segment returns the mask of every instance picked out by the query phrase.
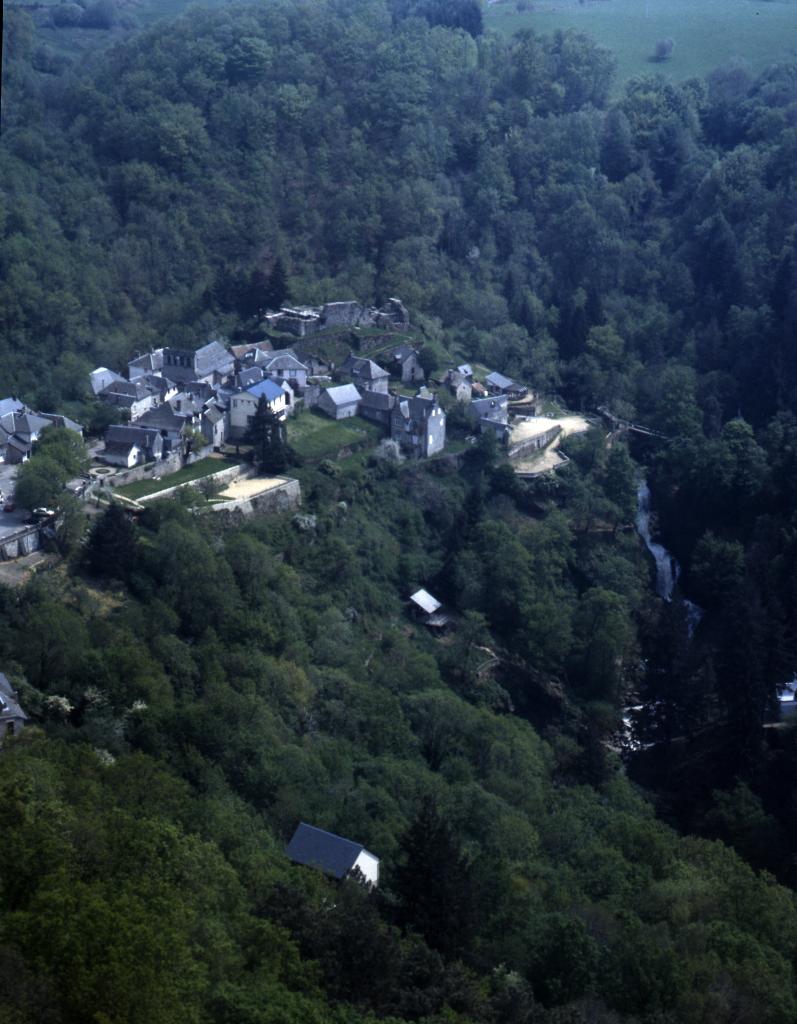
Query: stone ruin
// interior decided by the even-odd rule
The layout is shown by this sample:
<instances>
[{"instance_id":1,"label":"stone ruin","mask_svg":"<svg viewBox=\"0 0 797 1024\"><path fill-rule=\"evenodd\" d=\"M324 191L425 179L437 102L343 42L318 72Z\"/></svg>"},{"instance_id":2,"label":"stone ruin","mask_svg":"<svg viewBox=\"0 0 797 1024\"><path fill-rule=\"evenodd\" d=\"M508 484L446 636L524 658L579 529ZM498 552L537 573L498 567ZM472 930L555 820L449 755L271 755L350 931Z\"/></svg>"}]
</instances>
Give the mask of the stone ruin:
<instances>
[{"instance_id":1,"label":"stone ruin","mask_svg":"<svg viewBox=\"0 0 797 1024\"><path fill-rule=\"evenodd\" d=\"M409 316L406 308L399 298L390 298L383 308L365 307L355 301L343 301L327 303L319 307L282 307L278 312L266 314L263 321L269 328L302 338L335 328L373 327L399 331L409 328Z\"/></svg>"}]
</instances>

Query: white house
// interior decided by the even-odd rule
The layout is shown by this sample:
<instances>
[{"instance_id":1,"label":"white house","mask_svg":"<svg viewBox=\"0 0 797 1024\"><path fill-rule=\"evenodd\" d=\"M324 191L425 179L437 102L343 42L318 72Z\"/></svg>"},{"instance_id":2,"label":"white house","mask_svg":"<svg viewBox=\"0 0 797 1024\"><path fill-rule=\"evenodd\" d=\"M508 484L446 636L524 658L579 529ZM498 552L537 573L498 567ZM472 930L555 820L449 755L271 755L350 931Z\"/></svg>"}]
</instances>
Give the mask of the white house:
<instances>
[{"instance_id":1,"label":"white house","mask_svg":"<svg viewBox=\"0 0 797 1024\"><path fill-rule=\"evenodd\" d=\"M231 398L229 411L230 437L234 439L240 439L244 436L255 413L261 396L265 397L267 403L271 411L281 420L285 418L286 412L286 391L270 378L256 384L244 391L233 394Z\"/></svg>"},{"instance_id":2,"label":"white house","mask_svg":"<svg viewBox=\"0 0 797 1024\"><path fill-rule=\"evenodd\" d=\"M318 869L337 879L343 879L356 871L360 873L368 886L378 886L379 874L379 859L360 844L302 822L298 826L286 850L286 854L293 862Z\"/></svg>"}]
</instances>

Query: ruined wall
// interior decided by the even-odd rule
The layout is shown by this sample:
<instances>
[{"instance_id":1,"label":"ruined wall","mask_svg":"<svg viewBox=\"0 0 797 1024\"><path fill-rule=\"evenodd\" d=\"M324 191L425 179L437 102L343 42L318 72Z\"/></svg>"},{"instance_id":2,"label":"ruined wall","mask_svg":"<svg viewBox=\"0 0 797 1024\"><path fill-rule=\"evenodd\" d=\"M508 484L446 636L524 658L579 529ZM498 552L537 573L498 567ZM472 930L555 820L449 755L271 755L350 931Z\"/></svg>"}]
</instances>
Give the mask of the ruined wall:
<instances>
[{"instance_id":1,"label":"ruined wall","mask_svg":"<svg viewBox=\"0 0 797 1024\"><path fill-rule=\"evenodd\" d=\"M12 535L7 535L0 544L0 560L11 560L31 553L41 548L41 534L38 526L25 526Z\"/></svg>"}]
</instances>

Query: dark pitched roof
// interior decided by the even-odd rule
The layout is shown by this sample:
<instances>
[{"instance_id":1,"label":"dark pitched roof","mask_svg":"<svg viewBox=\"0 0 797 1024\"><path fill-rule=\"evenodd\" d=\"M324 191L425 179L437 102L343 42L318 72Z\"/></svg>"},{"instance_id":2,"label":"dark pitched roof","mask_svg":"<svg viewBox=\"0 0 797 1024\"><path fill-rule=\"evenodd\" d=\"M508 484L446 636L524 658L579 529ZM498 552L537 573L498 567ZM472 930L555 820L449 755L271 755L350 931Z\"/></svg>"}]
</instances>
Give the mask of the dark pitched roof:
<instances>
[{"instance_id":1,"label":"dark pitched roof","mask_svg":"<svg viewBox=\"0 0 797 1024\"><path fill-rule=\"evenodd\" d=\"M150 447L159 435L157 429L146 429L141 427L122 425L111 425L106 429L105 440L106 448L113 446L114 450L128 449L134 445L145 447Z\"/></svg>"},{"instance_id":2,"label":"dark pitched roof","mask_svg":"<svg viewBox=\"0 0 797 1024\"><path fill-rule=\"evenodd\" d=\"M157 393L160 389L144 382L143 376L131 381L127 381L123 379L113 381L100 392L100 396L110 396L114 395L121 396L132 399L134 401L140 401Z\"/></svg>"},{"instance_id":3,"label":"dark pitched roof","mask_svg":"<svg viewBox=\"0 0 797 1024\"><path fill-rule=\"evenodd\" d=\"M364 849L362 845L321 829L302 822L298 826L286 850L287 856L296 863L316 868L338 879L343 878L353 867L358 857Z\"/></svg>"},{"instance_id":4,"label":"dark pitched roof","mask_svg":"<svg viewBox=\"0 0 797 1024\"><path fill-rule=\"evenodd\" d=\"M478 417L505 422L508 415L506 395L497 397L472 400L470 407L469 413L471 417Z\"/></svg>"},{"instance_id":5,"label":"dark pitched roof","mask_svg":"<svg viewBox=\"0 0 797 1024\"><path fill-rule=\"evenodd\" d=\"M179 432L185 427L187 421L194 414L195 410L192 402L189 411L182 414L177 413L168 402L167 403L158 407L149 410L135 420L136 424L157 429L171 430Z\"/></svg>"},{"instance_id":6,"label":"dark pitched roof","mask_svg":"<svg viewBox=\"0 0 797 1024\"><path fill-rule=\"evenodd\" d=\"M214 340L197 350L194 354L194 368L198 377L203 377L215 372L227 372L231 369L234 359L231 353L218 341Z\"/></svg>"},{"instance_id":7,"label":"dark pitched roof","mask_svg":"<svg viewBox=\"0 0 797 1024\"><path fill-rule=\"evenodd\" d=\"M403 363L405 361L413 355L418 355L417 350L406 344L402 344L391 351L392 358Z\"/></svg>"},{"instance_id":8,"label":"dark pitched roof","mask_svg":"<svg viewBox=\"0 0 797 1024\"><path fill-rule=\"evenodd\" d=\"M209 422L215 424L224 418L225 414L223 409L216 405L212 405L203 411L203 417Z\"/></svg>"},{"instance_id":9,"label":"dark pitched roof","mask_svg":"<svg viewBox=\"0 0 797 1024\"><path fill-rule=\"evenodd\" d=\"M390 394L365 390L362 395L360 405L380 410L387 410L391 409L395 403L395 396Z\"/></svg>"},{"instance_id":10,"label":"dark pitched roof","mask_svg":"<svg viewBox=\"0 0 797 1024\"><path fill-rule=\"evenodd\" d=\"M128 362L128 369L141 369L145 371L158 371L162 369L164 364L164 349L162 348L144 354L133 359Z\"/></svg>"},{"instance_id":11,"label":"dark pitched roof","mask_svg":"<svg viewBox=\"0 0 797 1024\"><path fill-rule=\"evenodd\" d=\"M290 369L309 370L309 367L298 359L292 350L279 350L268 354L262 364L269 373L282 372Z\"/></svg>"},{"instance_id":12,"label":"dark pitched roof","mask_svg":"<svg viewBox=\"0 0 797 1024\"><path fill-rule=\"evenodd\" d=\"M245 388L250 387L263 379L263 372L260 367L254 366L241 371L238 375L237 379L239 386Z\"/></svg>"},{"instance_id":13,"label":"dark pitched roof","mask_svg":"<svg viewBox=\"0 0 797 1024\"><path fill-rule=\"evenodd\" d=\"M436 399L434 397L428 398L422 398L416 396L401 400L402 412L403 414L405 404L407 408L405 416L410 418L416 422L421 423L425 422L438 406Z\"/></svg>"},{"instance_id":14,"label":"dark pitched roof","mask_svg":"<svg viewBox=\"0 0 797 1024\"><path fill-rule=\"evenodd\" d=\"M351 352L340 366L341 372L346 373L352 376L365 380L370 380L383 379L389 377L389 372L385 370L373 361L369 359L354 356Z\"/></svg>"},{"instance_id":15,"label":"dark pitched roof","mask_svg":"<svg viewBox=\"0 0 797 1024\"><path fill-rule=\"evenodd\" d=\"M507 377L497 372L493 372L485 378L486 383L489 385L503 390L512 387L514 381Z\"/></svg>"},{"instance_id":16,"label":"dark pitched roof","mask_svg":"<svg viewBox=\"0 0 797 1024\"><path fill-rule=\"evenodd\" d=\"M4 673L0 672L0 719L6 719L21 718L28 721L28 717L18 703L17 695Z\"/></svg>"},{"instance_id":17,"label":"dark pitched roof","mask_svg":"<svg viewBox=\"0 0 797 1024\"><path fill-rule=\"evenodd\" d=\"M260 342L231 346L230 350L235 358L241 360L245 358L250 353L254 354L255 351L270 352L273 347L270 341L262 341Z\"/></svg>"}]
</instances>

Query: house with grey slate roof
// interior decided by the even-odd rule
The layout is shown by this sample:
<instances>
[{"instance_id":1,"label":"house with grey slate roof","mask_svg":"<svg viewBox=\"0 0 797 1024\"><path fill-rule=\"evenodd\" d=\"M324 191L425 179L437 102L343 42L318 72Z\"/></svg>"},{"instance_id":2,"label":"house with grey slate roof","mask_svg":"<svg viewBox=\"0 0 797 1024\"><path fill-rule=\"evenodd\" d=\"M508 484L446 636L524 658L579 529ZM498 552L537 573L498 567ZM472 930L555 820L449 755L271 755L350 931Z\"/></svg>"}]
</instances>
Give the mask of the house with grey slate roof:
<instances>
[{"instance_id":1,"label":"house with grey slate roof","mask_svg":"<svg viewBox=\"0 0 797 1024\"><path fill-rule=\"evenodd\" d=\"M101 454L102 459L109 464L131 469L135 465L160 459L164 453L164 443L160 431L155 428L145 428L140 426L112 425L107 428L105 435L105 446Z\"/></svg>"},{"instance_id":2,"label":"house with grey slate roof","mask_svg":"<svg viewBox=\"0 0 797 1024\"><path fill-rule=\"evenodd\" d=\"M354 384L347 384L322 390L318 398L317 404L318 408L335 420L352 417L357 414L361 396Z\"/></svg>"},{"instance_id":3,"label":"house with grey slate roof","mask_svg":"<svg viewBox=\"0 0 797 1024\"><path fill-rule=\"evenodd\" d=\"M286 850L286 855L295 863L317 869L334 878L341 880L353 874L361 876L363 881L370 887L378 885L379 875L379 859L360 844L302 822L298 826Z\"/></svg>"},{"instance_id":4,"label":"house with grey slate roof","mask_svg":"<svg viewBox=\"0 0 797 1024\"><path fill-rule=\"evenodd\" d=\"M369 390L383 393L387 393L389 384L390 374L376 363L369 359L357 357L350 353L339 369L340 375L350 377L353 383L360 391Z\"/></svg>"},{"instance_id":5,"label":"house with grey slate roof","mask_svg":"<svg viewBox=\"0 0 797 1024\"><path fill-rule=\"evenodd\" d=\"M19 704L18 696L4 673L0 671L0 748L5 738L19 734L29 719Z\"/></svg>"},{"instance_id":6,"label":"house with grey slate roof","mask_svg":"<svg viewBox=\"0 0 797 1024\"><path fill-rule=\"evenodd\" d=\"M418 360L419 351L408 345L404 344L395 348L389 353L390 369L403 383L410 383L421 382L425 380L425 373Z\"/></svg>"},{"instance_id":7,"label":"house with grey slate roof","mask_svg":"<svg viewBox=\"0 0 797 1024\"><path fill-rule=\"evenodd\" d=\"M162 390L160 386L152 385L150 375L143 375L133 381L115 380L99 393L98 397L102 402L128 411L130 420L138 419L142 415L162 402Z\"/></svg>"},{"instance_id":8,"label":"house with grey slate roof","mask_svg":"<svg viewBox=\"0 0 797 1024\"><path fill-rule=\"evenodd\" d=\"M212 382L218 382L233 372L235 363L234 355L216 339L194 351L169 347L162 349L163 363L161 369L163 375L179 384L194 380Z\"/></svg>"},{"instance_id":9,"label":"house with grey slate roof","mask_svg":"<svg viewBox=\"0 0 797 1024\"><path fill-rule=\"evenodd\" d=\"M446 414L437 401L436 397L423 397L417 396L412 398L398 398L391 412L390 431L391 439L397 441L404 453L414 458L429 457L444 449L446 434Z\"/></svg>"},{"instance_id":10,"label":"house with grey slate roof","mask_svg":"<svg viewBox=\"0 0 797 1024\"><path fill-rule=\"evenodd\" d=\"M480 432L491 431L499 441L504 442L508 439L509 433L508 399L505 394L500 396L490 397L473 400L467 407L467 415L474 428Z\"/></svg>"},{"instance_id":11,"label":"house with grey slate roof","mask_svg":"<svg viewBox=\"0 0 797 1024\"><path fill-rule=\"evenodd\" d=\"M23 405L21 411L12 411L0 416L0 460L12 464L17 464L26 460L31 454L34 442L38 440L41 431L53 424L50 420L31 411Z\"/></svg>"},{"instance_id":12,"label":"house with grey slate roof","mask_svg":"<svg viewBox=\"0 0 797 1024\"><path fill-rule=\"evenodd\" d=\"M207 443L215 449L220 449L226 441L227 427L227 417L225 408L217 402L210 402L203 411L200 418L200 430Z\"/></svg>"},{"instance_id":13,"label":"house with grey slate roof","mask_svg":"<svg viewBox=\"0 0 797 1024\"><path fill-rule=\"evenodd\" d=\"M158 374L162 372L164 365L164 349L160 348L136 357L128 362L128 379L132 381L143 375L150 374Z\"/></svg>"},{"instance_id":14,"label":"house with grey slate roof","mask_svg":"<svg viewBox=\"0 0 797 1024\"><path fill-rule=\"evenodd\" d=\"M122 382L126 379L121 375L105 367L98 367L89 374L89 381L92 392L96 397L111 384Z\"/></svg>"},{"instance_id":15,"label":"house with grey slate roof","mask_svg":"<svg viewBox=\"0 0 797 1024\"><path fill-rule=\"evenodd\" d=\"M497 372L493 372L484 379L489 393L496 395L506 395L512 398L520 398L527 394L528 388Z\"/></svg>"},{"instance_id":16,"label":"house with grey slate roof","mask_svg":"<svg viewBox=\"0 0 797 1024\"><path fill-rule=\"evenodd\" d=\"M389 429L391 414L397 398L392 394L366 390L362 393L358 411L360 416L364 418L377 423Z\"/></svg>"},{"instance_id":17,"label":"house with grey slate roof","mask_svg":"<svg viewBox=\"0 0 797 1024\"><path fill-rule=\"evenodd\" d=\"M266 376L274 380L284 380L288 382L293 392L303 391L307 384L307 379L310 369L308 365L298 359L295 352L291 349L275 350L269 353L263 353L257 364Z\"/></svg>"}]
</instances>

